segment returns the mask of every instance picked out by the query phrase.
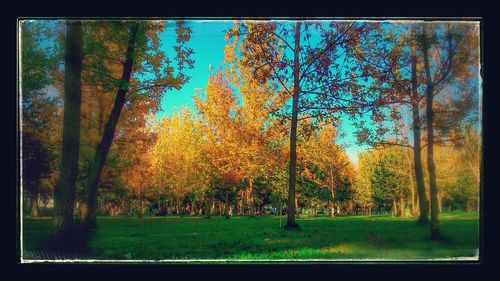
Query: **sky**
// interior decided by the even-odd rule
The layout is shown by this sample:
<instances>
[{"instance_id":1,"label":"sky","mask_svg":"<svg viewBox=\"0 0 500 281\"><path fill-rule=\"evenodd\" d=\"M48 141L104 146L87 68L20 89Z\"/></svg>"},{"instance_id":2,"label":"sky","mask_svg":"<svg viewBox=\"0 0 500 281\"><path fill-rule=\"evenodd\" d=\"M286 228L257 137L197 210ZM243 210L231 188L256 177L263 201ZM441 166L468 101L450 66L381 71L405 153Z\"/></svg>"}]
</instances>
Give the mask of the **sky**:
<instances>
[{"instance_id":1,"label":"sky","mask_svg":"<svg viewBox=\"0 0 500 281\"><path fill-rule=\"evenodd\" d=\"M193 69L188 73L191 77L189 82L184 85L180 90L173 89L165 93L162 99L160 110L157 114L157 117L168 116L175 112L182 106L186 106L191 110L195 111L194 105L192 97L195 93L195 89L200 89L204 90L208 82L209 74L209 65L213 67L212 72L216 70L219 65L221 65L224 58L223 51L226 44L224 39L225 31L233 26L233 21L212 21L190 21L189 25L192 29L191 39L187 45L195 51L192 58L195 61ZM342 118L342 124L339 130L343 135L338 138L338 142L344 145L346 151L352 162L356 165L358 161L358 154L369 147L356 145L356 138L354 134L355 129L347 118ZM161 40L165 42L164 46L172 46L175 41L175 33L169 24L161 36Z\"/></svg>"}]
</instances>

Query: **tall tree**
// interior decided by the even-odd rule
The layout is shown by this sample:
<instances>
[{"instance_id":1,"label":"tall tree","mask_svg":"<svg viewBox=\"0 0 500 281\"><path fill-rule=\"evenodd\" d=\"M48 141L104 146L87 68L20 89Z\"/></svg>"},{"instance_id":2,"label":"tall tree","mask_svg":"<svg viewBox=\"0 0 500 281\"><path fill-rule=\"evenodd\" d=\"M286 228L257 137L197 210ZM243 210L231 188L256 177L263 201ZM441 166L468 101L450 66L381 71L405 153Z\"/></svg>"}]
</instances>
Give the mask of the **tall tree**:
<instances>
[{"instance_id":1,"label":"tall tree","mask_svg":"<svg viewBox=\"0 0 500 281\"><path fill-rule=\"evenodd\" d=\"M286 113L290 122L290 131L289 172L287 229L294 229L298 228L295 218L296 211L295 204L297 173L297 128L299 121L308 118L314 118L320 121L326 118L338 117L339 113L352 113L366 106L361 100L370 96L367 84L361 86L356 83L356 77L369 76L359 69L354 56L356 48L363 38L376 28L375 24L352 22L333 22L329 23L298 21L285 23L265 22L244 22L236 26L226 34L242 45L241 54L243 62L251 68L253 72L262 78L272 79L282 87L282 92L285 101L291 99L291 112Z\"/></svg>"},{"instance_id":2,"label":"tall tree","mask_svg":"<svg viewBox=\"0 0 500 281\"><path fill-rule=\"evenodd\" d=\"M427 223L429 206L425 190L423 162L421 155L423 150L427 145L426 141L421 138L426 127L425 112L421 112L422 103L426 107L426 78L423 71L424 67L420 45L418 25L413 23L391 24L382 35L389 45L364 44L371 49L364 51L367 64L378 70L387 73L385 80L391 86L392 90L387 92L387 97L382 106L372 113L372 123L367 126L363 123L366 116L362 116L359 126L358 140L373 146L398 146L407 147L413 150L413 159L419 206L419 223ZM454 95L448 94L438 102L434 101L435 108L439 104L438 114L433 117L434 126L439 128L440 139L437 141L442 144L453 139L445 139L441 136L448 136L450 131L455 131L466 118L474 107L469 91L471 87L469 79L474 72L474 55L470 56L461 55L460 59L455 61L453 66L462 81L453 100L449 99ZM440 48L432 50L434 61L441 60L431 67L437 76L446 74L445 69L448 65L446 61L446 48ZM441 89L449 86L450 77L439 80L436 86ZM467 53L467 48L463 44L458 48L462 54ZM411 137L406 130L407 126L412 128ZM406 108L410 109L409 118L405 118L406 114ZM413 142L407 138L412 137ZM438 137L435 133L434 140Z\"/></svg>"},{"instance_id":3,"label":"tall tree","mask_svg":"<svg viewBox=\"0 0 500 281\"><path fill-rule=\"evenodd\" d=\"M443 25L439 24L424 23L421 27L422 29L419 40L424 62L426 91L426 115L427 137L427 162L429 177L431 204L431 239L440 239L441 235L439 227L439 221L438 217L439 209L438 188L436 180L436 168L434 160L434 119L435 115L434 102L435 96L441 92L450 83L470 74L469 66L472 59L476 57L471 49L477 49L476 33L472 26L454 26L450 24Z\"/></svg>"},{"instance_id":4,"label":"tall tree","mask_svg":"<svg viewBox=\"0 0 500 281\"><path fill-rule=\"evenodd\" d=\"M359 207L363 209L370 215L374 206L373 194L373 190L371 180L375 166L375 160L370 151L366 151L359 154L358 158L358 162L356 174L356 178L354 184L354 201Z\"/></svg>"},{"instance_id":5,"label":"tall tree","mask_svg":"<svg viewBox=\"0 0 500 281\"><path fill-rule=\"evenodd\" d=\"M60 176L54 191L54 220L57 234L65 237L71 234L73 227L73 215L75 203L76 182L78 174L80 123L81 87L81 75L83 55L82 48L82 23L79 21L68 21L67 26L65 48L65 66L64 89L64 106L63 135L60 168Z\"/></svg>"},{"instance_id":6,"label":"tall tree","mask_svg":"<svg viewBox=\"0 0 500 281\"><path fill-rule=\"evenodd\" d=\"M276 85L271 81L254 76L250 68L242 63L236 56L236 41L227 45L224 50L226 64L228 64L227 75L231 80L233 85L238 89L241 95L241 104L234 109L241 120L235 128L239 131L239 153L244 172L244 176L248 184L248 189L247 191L250 216L255 216L254 182L257 178L265 176L274 164L276 164L273 157L276 151L269 146L269 141L281 138L283 124L272 114L283 107L283 101L279 94L276 93L277 89Z\"/></svg>"},{"instance_id":7,"label":"tall tree","mask_svg":"<svg viewBox=\"0 0 500 281\"><path fill-rule=\"evenodd\" d=\"M32 217L38 216L38 203L43 182L56 173L56 159L60 148L59 135L59 125L61 106L59 99L51 95L53 90L49 88L52 81L52 76L60 50L44 47L49 39L45 34L52 27L45 22L31 21L22 22L21 33L21 58L22 80L21 88L22 96L22 122L21 126L22 138L22 188L29 193Z\"/></svg>"},{"instance_id":8,"label":"tall tree","mask_svg":"<svg viewBox=\"0 0 500 281\"><path fill-rule=\"evenodd\" d=\"M436 167L435 167L433 151L434 146L433 117L434 113L432 108L434 96L434 85L430 71L429 54L428 56L429 48L429 38L427 38L427 26L423 24L422 37L422 50L423 54L426 78L426 102L427 136L427 161L429 177L431 204L431 239L439 239L441 235L440 235L438 215L438 193L436 179ZM452 61L451 52L450 51L449 56L450 64Z\"/></svg>"},{"instance_id":9,"label":"tall tree","mask_svg":"<svg viewBox=\"0 0 500 281\"><path fill-rule=\"evenodd\" d=\"M158 137L152 149L152 159L153 181L156 186L163 189L165 193L170 195L173 199L181 201L190 194L201 194L208 188L211 177L208 162L204 153L205 141L202 134L201 127L201 121L192 113L186 108L182 108L171 117L161 119L156 126Z\"/></svg>"},{"instance_id":10,"label":"tall tree","mask_svg":"<svg viewBox=\"0 0 500 281\"><path fill-rule=\"evenodd\" d=\"M422 164L421 153L422 146L421 143L421 118L419 105L421 98L418 92L417 71L417 60L416 49L417 49L415 37L415 31L412 27L411 32L411 90L410 103L412 112L413 132L413 152L415 175L418 195L419 211L419 217L418 222L423 224L428 222L429 205L426 194L425 189L424 177Z\"/></svg>"},{"instance_id":11,"label":"tall tree","mask_svg":"<svg viewBox=\"0 0 500 281\"><path fill-rule=\"evenodd\" d=\"M147 95L149 96L153 110L157 107L159 99L164 91L171 88L178 88L189 79L183 72L184 67L191 68L193 62L188 58L192 53L191 49L184 47L184 43L190 39L190 29L186 27L184 21L178 21L176 30L178 46L175 46L178 73L174 73L175 69L171 65L166 54L159 49L160 45L158 35L163 29L163 22L139 22L135 21L119 25L117 30L116 24L111 23L110 28L103 33L113 36L118 33L117 44L106 49L116 56L113 61L119 61L121 56L126 59L122 63L120 79L111 79L118 89L114 101L113 107L104 127L102 137L96 148L95 156L90 167L86 187L85 201L87 211L83 207L82 218L82 225L86 228L96 227L97 203L97 197L100 177L108 154L114 138L116 129L123 109L127 102L131 102L135 99L140 99ZM127 41L124 54L119 51L119 42ZM140 86L132 82L140 82ZM137 77L133 77L135 71ZM99 45L106 46L106 44Z\"/></svg>"},{"instance_id":12,"label":"tall tree","mask_svg":"<svg viewBox=\"0 0 500 281\"><path fill-rule=\"evenodd\" d=\"M333 219L335 214L334 209L335 209L336 193L348 183L352 182L354 177L354 170L351 163L342 147L336 143L337 135L337 129L331 124L326 124L317 131L305 144L299 145L303 147L300 152L301 157L307 162L311 163L321 171L322 176L317 175L313 172L308 172L306 168L305 176L311 181L315 183L320 187L329 191L330 196L329 203L332 210L331 215Z\"/></svg>"},{"instance_id":13,"label":"tall tree","mask_svg":"<svg viewBox=\"0 0 500 281\"><path fill-rule=\"evenodd\" d=\"M365 120L368 115L362 115L357 123L359 129L357 133L358 142L368 144L374 147L382 147L395 146L406 147L412 150L416 184L418 196L419 214L418 222L426 224L429 220L428 210L429 206L425 190L424 175L421 156L423 146L422 142L423 118L419 108L425 94L420 86L422 79L420 70L422 64L417 55L417 42L414 24L408 23L399 25L390 23L380 34L386 44L376 44L381 41L363 45L363 61L374 71L380 72L386 75L379 75L379 79L389 85L390 90L386 91L384 101L371 112L372 122L367 124ZM401 132L407 127L412 127L412 143L407 138L408 132ZM404 117L405 105L410 109L411 117L406 121Z\"/></svg>"},{"instance_id":14,"label":"tall tree","mask_svg":"<svg viewBox=\"0 0 500 281\"><path fill-rule=\"evenodd\" d=\"M242 158L240 154L243 148L241 145L242 122L241 113L238 109L237 102L237 98L230 86L230 82L227 76L220 71L210 76L208 84L206 88L206 93L200 93L194 97L196 107L204 121L201 129L205 139L203 148L209 167L208 171L212 171L212 182L222 181L222 187L224 194L224 210L228 211L227 200L230 192L234 185L238 183L242 178L245 173Z\"/></svg>"},{"instance_id":15,"label":"tall tree","mask_svg":"<svg viewBox=\"0 0 500 281\"><path fill-rule=\"evenodd\" d=\"M97 146L95 156L92 164L91 164L87 182L87 194L86 201L88 210L82 214L82 222L85 227L94 227L96 223L95 219L96 215L97 191L102 170L112 142L117 124L124 104L125 104L125 98L128 91L128 86L132 74L132 70L134 63L134 50L136 47L136 43L139 24L136 23L129 27L129 39L126 54L126 59L123 68L121 84L117 93L113 109L105 126L101 141Z\"/></svg>"}]
</instances>

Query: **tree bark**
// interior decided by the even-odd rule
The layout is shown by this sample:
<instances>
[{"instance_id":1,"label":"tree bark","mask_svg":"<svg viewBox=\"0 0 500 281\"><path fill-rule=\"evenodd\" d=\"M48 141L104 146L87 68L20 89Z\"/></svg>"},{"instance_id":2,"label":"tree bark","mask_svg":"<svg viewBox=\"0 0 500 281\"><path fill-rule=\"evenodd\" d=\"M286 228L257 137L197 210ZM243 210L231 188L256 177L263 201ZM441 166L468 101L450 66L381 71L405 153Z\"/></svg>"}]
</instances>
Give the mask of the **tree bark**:
<instances>
[{"instance_id":1,"label":"tree bark","mask_svg":"<svg viewBox=\"0 0 500 281\"><path fill-rule=\"evenodd\" d=\"M409 169L410 189L410 199L411 213L412 215L416 214L415 194L415 184L413 178L413 171L410 158L408 154L409 153L405 153L408 164Z\"/></svg>"},{"instance_id":2,"label":"tree bark","mask_svg":"<svg viewBox=\"0 0 500 281\"><path fill-rule=\"evenodd\" d=\"M38 217L39 215L39 194L38 187L37 185L36 190L34 190L31 196L31 209L30 216L33 217Z\"/></svg>"},{"instance_id":3,"label":"tree bark","mask_svg":"<svg viewBox=\"0 0 500 281\"><path fill-rule=\"evenodd\" d=\"M227 217L227 220L230 216L229 215L229 192L227 191L226 190L225 194L224 211L224 215L226 219Z\"/></svg>"},{"instance_id":4,"label":"tree bark","mask_svg":"<svg viewBox=\"0 0 500 281\"><path fill-rule=\"evenodd\" d=\"M253 179L250 178L249 181L249 197L250 217L254 217L255 215L255 207L254 198L253 183Z\"/></svg>"},{"instance_id":5,"label":"tree bark","mask_svg":"<svg viewBox=\"0 0 500 281\"><path fill-rule=\"evenodd\" d=\"M429 204L426 196L423 169L421 155L421 126L419 104L419 100L417 80L416 55L416 44L415 40L412 40L411 51L411 76L412 92L411 99L413 123L414 157L415 175L418 195L419 211L419 216L418 223L425 224L429 222L429 216L428 212L429 208ZM412 29L412 37L415 37L415 33Z\"/></svg>"},{"instance_id":6,"label":"tree bark","mask_svg":"<svg viewBox=\"0 0 500 281\"><path fill-rule=\"evenodd\" d=\"M331 203L331 218L333 219L335 217L334 204L335 197L334 190L335 188L333 176L333 170L330 170L331 186L331 194L332 198Z\"/></svg>"},{"instance_id":7,"label":"tree bark","mask_svg":"<svg viewBox=\"0 0 500 281\"><path fill-rule=\"evenodd\" d=\"M139 218L143 218L144 215L143 210L143 203L142 192L139 192Z\"/></svg>"},{"instance_id":8,"label":"tree bark","mask_svg":"<svg viewBox=\"0 0 500 281\"><path fill-rule=\"evenodd\" d=\"M438 209L438 189L436 179L436 169L434 161L433 152L434 139L433 138L433 117L434 113L433 108L433 98L434 94L432 77L431 76L428 52L429 44L426 32L426 26L424 23L423 30L423 41L422 46L424 61L424 65L426 76L426 86L427 84L426 97L427 137L427 162L429 177L431 205L431 239L438 239L441 237L439 228Z\"/></svg>"},{"instance_id":9,"label":"tree bark","mask_svg":"<svg viewBox=\"0 0 500 281\"><path fill-rule=\"evenodd\" d=\"M205 214L204 214L206 218L210 218L214 207L214 201L211 193L208 193L208 197L205 203ZM213 190L213 183L211 183L211 187Z\"/></svg>"},{"instance_id":10,"label":"tree bark","mask_svg":"<svg viewBox=\"0 0 500 281\"><path fill-rule=\"evenodd\" d=\"M440 194L438 192L438 209L439 213L442 213L442 198Z\"/></svg>"},{"instance_id":11,"label":"tree bark","mask_svg":"<svg viewBox=\"0 0 500 281\"><path fill-rule=\"evenodd\" d=\"M130 28L130 35L127 48L126 59L123 69L120 88L118 89L113 108L111 113L105 126L102 138L96 149L95 155L87 181L86 199L88 207L88 211L84 217L82 217L82 223L85 228L92 228L96 226L97 206L97 193L101 174L114 137L116 127L118 123L122 109L126 100L126 95L128 91L128 87L132 73L134 62L134 51L136 43L136 37L138 29L138 24L136 23Z\"/></svg>"},{"instance_id":12,"label":"tree bark","mask_svg":"<svg viewBox=\"0 0 500 281\"><path fill-rule=\"evenodd\" d=\"M190 211L190 215L192 216L196 214L196 209L195 211L196 205L197 204L193 201L191 201L190 206L191 207Z\"/></svg>"},{"instance_id":13,"label":"tree bark","mask_svg":"<svg viewBox=\"0 0 500 281\"><path fill-rule=\"evenodd\" d=\"M301 23L297 21L295 29L295 39L294 62L293 76L294 76L293 98L292 103L292 114L290 138L290 151L289 174L289 184L287 218L287 223L285 227L287 229L297 229L298 227L295 220L296 210L295 202L296 196L295 192L296 178L296 169L297 161L296 157L297 139L298 107L300 91L300 79L299 75L300 67L299 63L300 41L300 33Z\"/></svg>"},{"instance_id":14,"label":"tree bark","mask_svg":"<svg viewBox=\"0 0 500 281\"><path fill-rule=\"evenodd\" d=\"M81 74L83 57L82 42L82 31L81 22L77 21L67 22L67 32L65 42L65 66L64 89L64 108L62 148L60 166L60 176L57 184L54 190L54 222L56 230L56 235L67 236L73 229L73 217L76 195L76 185L78 173L79 152L80 130L81 90Z\"/></svg>"},{"instance_id":15,"label":"tree bark","mask_svg":"<svg viewBox=\"0 0 500 281\"><path fill-rule=\"evenodd\" d=\"M392 203L392 214L393 218L395 216L397 216L396 206L396 202L395 198L393 198Z\"/></svg>"},{"instance_id":16,"label":"tree bark","mask_svg":"<svg viewBox=\"0 0 500 281\"><path fill-rule=\"evenodd\" d=\"M400 199L400 214L401 216L405 216L405 209L404 198L403 195Z\"/></svg>"},{"instance_id":17,"label":"tree bark","mask_svg":"<svg viewBox=\"0 0 500 281\"><path fill-rule=\"evenodd\" d=\"M334 197L334 193L333 188L331 192L332 194L331 209L331 217L332 219L335 218L335 210Z\"/></svg>"}]
</instances>

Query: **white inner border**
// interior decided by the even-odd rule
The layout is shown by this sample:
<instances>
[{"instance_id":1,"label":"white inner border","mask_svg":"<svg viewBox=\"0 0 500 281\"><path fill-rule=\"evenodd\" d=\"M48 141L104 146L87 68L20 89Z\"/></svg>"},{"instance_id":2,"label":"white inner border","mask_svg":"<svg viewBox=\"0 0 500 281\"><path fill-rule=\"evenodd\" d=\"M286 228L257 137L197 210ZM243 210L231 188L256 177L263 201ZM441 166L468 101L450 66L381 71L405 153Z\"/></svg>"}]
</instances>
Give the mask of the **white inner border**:
<instances>
[{"instance_id":1,"label":"white inner border","mask_svg":"<svg viewBox=\"0 0 500 281\"><path fill-rule=\"evenodd\" d=\"M18 136L19 144L19 152L20 158L16 165L19 165L19 191L20 197L19 201L20 217L20 261L22 264L27 263L180 263L199 262L203 263L245 262L308 262L354 262L358 261L367 262L400 262L429 261L479 261L479 249L476 250L476 255L472 257L439 258L423 259L389 259L379 258L357 259L257 259L253 260L245 259L240 260L236 259L213 259L171 260L167 259L157 260L117 260L95 259L63 259L57 260L29 259L24 259L23 254L23 204L22 157L22 66L22 41L22 26L23 22L32 21L36 19L18 19L17 38L18 49L17 56L18 81L17 86L19 95L18 112L19 120L18 118L19 132ZM481 125L480 138L482 142L482 100L483 92L481 71L482 67L481 62L481 45L480 22L479 18L465 18L469 21L453 20L437 20L432 22L439 23L450 22L475 24L480 38L478 47L479 53L478 81L479 87L479 124ZM306 17L308 21L326 21L349 22L364 22L368 21L375 22L414 22L416 23L434 19L431 17L398 19L397 17L391 19L385 20L365 18L361 19L331 19ZM295 21L289 19L276 17L273 19L268 20L248 19L244 18L240 19L236 18L232 19L198 19L194 18L185 19L186 21L205 22L220 22L251 21L255 22L262 21ZM82 17L81 20L99 20L99 18L90 18ZM125 20L119 19L108 18L100 20ZM143 18L135 19L126 19L127 20L148 20ZM37 19L44 20L43 17ZM155 20L154 17L149 20Z\"/></svg>"}]
</instances>

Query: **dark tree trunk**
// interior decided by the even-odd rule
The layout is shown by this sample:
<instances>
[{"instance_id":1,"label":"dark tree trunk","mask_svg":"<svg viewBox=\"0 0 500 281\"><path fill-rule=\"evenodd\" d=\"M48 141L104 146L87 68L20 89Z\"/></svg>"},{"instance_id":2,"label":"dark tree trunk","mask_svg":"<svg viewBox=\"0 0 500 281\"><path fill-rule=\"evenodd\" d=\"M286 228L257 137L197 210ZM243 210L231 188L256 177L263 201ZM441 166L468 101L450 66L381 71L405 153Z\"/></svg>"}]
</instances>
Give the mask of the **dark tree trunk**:
<instances>
[{"instance_id":1,"label":"dark tree trunk","mask_svg":"<svg viewBox=\"0 0 500 281\"><path fill-rule=\"evenodd\" d=\"M229 219L230 218L229 211L229 204L230 206L229 199L229 191L226 191L225 194L224 210L224 214L225 218Z\"/></svg>"},{"instance_id":2,"label":"dark tree trunk","mask_svg":"<svg viewBox=\"0 0 500 281\"><path fill-rule=\"evenodd\" d=\"M118 90L112 111L105 126L102 138L100 142L97 146L95 156L91 166L90 172L88 176L86 195L86 202L88 210L82 218L82 223L85 228L92 228L96 226L96 219L97 195L100 177L115 134L115 130L119 120L121 112L126 100L126 95L128 91L128 86L132 73L134 62L134 50L136 43L136 36L138 28L138 24L136 23L131 27L126 56L126 60L124 64L120 88Z\"/></svg>"},{"instance_id":3,"label":"dark tree trunk","mask_svg":"<svg viewBox=\"0 0 500 281\"><path fill-rule=\"evenodd\" d=\"M299 75L300 67L299 63L300 41L300 33L301 23L297 22L295 29L295 39L294 62L294 68L293 70L294 82L292 108L292 114L290 138L290 151L289 174L289 179L288 206L287 223L285 227L287 229L297 229L298 227L295 220L296 211L295 200L296 194L295 194L297 157L296 152L298 113L298 107L300 91L300 79Z\"/></svg>"},{"instance_id":4,"label":"dark tree trunk","mask_svg":"<svg viewBox=\"0 0 500 281\"><path fill-rule=\"evenodd\" d=\"M205 203L205 216L206 218L210 218L212 214L214 206L215 201L214 203L213 197L211 193L209 193L207 197L208 197L208 199ZM213 188L213 183L211 186L212 190Z\"/></svg>"},{"instance_id":5,"label":"dark tree trunk","mask_svg":"<svg viewBox=\"0 0 500 281\"><path fill-rule=\"evenodd\" d=\"M73 215L75 203L79 156L80 126L81 92L81 75L83 55L82 46L82 32L81 21L67 22L67 31L65 45L65 66L64 89L64 107L62 147L60 167L60 176L57 184L54 190L54 221L57 235L67 236L73 229Z\"/></svg>"},{"instance_id":6,"label":"dark tree trunk","mask_svg":"<svg viewBox=\"0 0 500 281\"><path fill-rule=\"evenodd\" d=\"M416 53L416 43L413 39L411 49L411 67L412 71L411 77L412 91L411 100L413 119L414 161L416 182L417 187L419 210L419 217L418 222L424 224L429 223L429 214L428 212L429 208L428 201L426 196L423 169L421 155L421 124L419 106L419 97L417 87L418 87L417 82ZM412 34L415 35L415 33L412 29Z\"/></svg>"},{"instance_id":7,"label":"dark tree trunk","mask_svg":"<svg viewBox=\"0 0 500 281\"><path fill-rule=\"evenodd\" d=\"M433 135L433 98L434 94L433 83L431 75L428 53L429 44L426 32L426 27L424 24L423 31L423 41L422 46L424 62L424 66L426 75L426 82L427 86L426 97L427 136L427 165L428 167L431 204L431 239L438 239L441 237L439 228L438 209L438 189L436 179L436 169L433 156L433 148L434 142Z\"/></svg>"}]
</instances>

